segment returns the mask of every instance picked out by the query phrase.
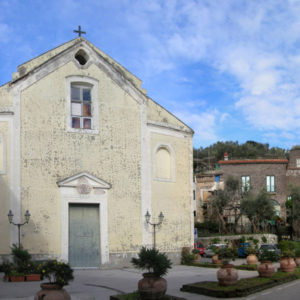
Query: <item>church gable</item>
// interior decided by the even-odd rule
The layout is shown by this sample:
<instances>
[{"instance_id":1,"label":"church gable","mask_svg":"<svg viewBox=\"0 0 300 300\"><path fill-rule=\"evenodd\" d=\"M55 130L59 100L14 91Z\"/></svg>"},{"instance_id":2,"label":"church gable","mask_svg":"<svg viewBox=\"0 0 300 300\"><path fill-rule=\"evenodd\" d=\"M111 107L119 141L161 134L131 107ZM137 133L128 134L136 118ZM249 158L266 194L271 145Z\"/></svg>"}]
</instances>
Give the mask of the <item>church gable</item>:
<instances>
[{"instance_id":1,"label":"church gable","mask_svg":"<svg viewBox=\"0 0 300 300\"><path fill-rule=\"evenodd\" d=\"M142 81L135 76L118 63L103 52L88 41L81 37L80 37L62 45L23 64L18 67L18 72L13 74L13 79L10 84L13 84L32 75L36 75L35 78L31 78L30 83L35 81L45 76L71 61L80 69L87 69L91 64L95 64L109 76L119 85L137 99L146 94L146 91L141 87ZM131 90L127 87L131 84Z\"/></svg>"},{"instance_id":2,"label":"church gable","mask_svg":"<svg viewBox=\"0 0 300 300\"><path fill-rule=\"evenodd\" d=\"M60 187L70 187L74 188L75 187L79 188L82 187L82 189L90 187L90 188L99 189L110 189L112 185L103 180L93 175L86 172L82 172L66 178L58 181L57 184Z\"/></svg>"}]
</instances>

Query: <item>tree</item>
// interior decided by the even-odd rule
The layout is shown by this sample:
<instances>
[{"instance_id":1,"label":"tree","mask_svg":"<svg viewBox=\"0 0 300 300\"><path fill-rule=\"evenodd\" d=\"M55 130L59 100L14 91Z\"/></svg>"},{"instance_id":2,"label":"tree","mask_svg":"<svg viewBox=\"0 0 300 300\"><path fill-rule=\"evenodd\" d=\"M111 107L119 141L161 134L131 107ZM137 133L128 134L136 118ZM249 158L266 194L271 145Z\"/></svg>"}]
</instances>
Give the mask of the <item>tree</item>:
<instances>
[{"instance_id":1,"label":"tree","mask_svg":"<svg viewBox=\"0 0 300 300\"><path fill-rule=\"evenodd\" d=\"M252 226L253 232L256 233L259 231L261 225L267 222L275 216L275 211L274 206L272 200L270 196L264 188L256 195L250 191L245 194L241 202L241 213L247 216Z\"/></svg>"},{"instance_id":2,"label":"tree","mask_svg":"<svg viewBox=\"0 0 300 300\"><path fill-rule=\"evenodd\" d=\"M238 222L241 215L240 212L240 201L241 197L240 193L239 180L231 176L229 176L226 181L224 190L218 190L215 195L211 199L211 219L215 217L219 223L223 233L227 233L227 227L226 229L227 219L230 215L234 217L234 225L235 223L234 229L236 232Z\"/></svg>"},{"instance_id":3,"label":"tree","mask_svg":"<svg viewBox=\"0 0 300 300\"><path fill-rule=\"evenodd\" d=\"M198 149L194 149L194 171L199 172L214 168L216 163L224 158L224 154L226 151L229 155L230 159L241 159L245 158L249 159L264 158L287 158L288 152L282 148L274 147L270 148L268 143L265 144L253 141L248 141L243 144L237 143L239 142L227 141L225 142L218 142L205 148L201 147Z\"/></svg>"},{"instance_id":4,"label":"tree","mask_svg":"<svg viewBox=\"0 0 300 300\"><path fill-rule=\"evenodd\" d=\"M300 236L300 190L300 186L298 185L296 186L291 186L290 189L290 198L286 203L287 210L288 208L290 212L290 222L292 227L293 235Z\"/></svg>"}]
</instances>

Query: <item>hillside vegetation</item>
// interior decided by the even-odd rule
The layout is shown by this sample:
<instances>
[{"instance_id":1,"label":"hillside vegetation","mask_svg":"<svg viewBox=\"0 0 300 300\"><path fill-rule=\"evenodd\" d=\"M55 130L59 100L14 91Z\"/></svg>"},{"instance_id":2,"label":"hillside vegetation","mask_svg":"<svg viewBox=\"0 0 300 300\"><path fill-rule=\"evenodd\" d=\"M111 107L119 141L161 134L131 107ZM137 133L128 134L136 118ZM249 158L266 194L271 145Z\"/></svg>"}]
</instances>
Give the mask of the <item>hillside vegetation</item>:
<instances>
[{"instance_id":1,"label":"hillside vegetation","mask_svg":"<svg viewBox=\"0 0 300 300\"><path fill-rule=\"evenodd\" d=\"M205 148L201 147L198 149L194 149L194 171L197 172L205 171L211 169L215 169L216 163L224 158L224 153L227 152L230 159L244 159L273 158L288 158L288 151L284 149L277 147L269 147L269 144L263 144L258 142L252 141L248 141L243 144L237 143L239 142L227 141L225 142L218 142Z\"/></svg>"}]
</instances>

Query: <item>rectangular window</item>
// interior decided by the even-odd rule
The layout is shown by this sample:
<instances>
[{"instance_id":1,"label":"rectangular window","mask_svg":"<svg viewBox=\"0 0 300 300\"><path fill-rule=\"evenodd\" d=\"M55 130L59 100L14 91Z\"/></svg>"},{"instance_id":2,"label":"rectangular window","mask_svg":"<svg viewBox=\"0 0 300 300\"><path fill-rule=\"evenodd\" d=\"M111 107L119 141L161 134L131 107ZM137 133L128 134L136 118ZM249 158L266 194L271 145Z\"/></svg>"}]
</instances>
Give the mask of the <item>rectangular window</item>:
<instances>
[{"instance_id":1,"label":"rectangular window","mask_svg":"<svg viewBox=\"0 0 300 300\"><path fill-rule=\"evenodd\" d=\"M241 177L242 185L242 193L244 193L250 190L250 176L243 176Z\"/></svg>"},{"instance_id":2,"label":"rectangular window","mask_svg":"<svg viewBox=\"0 0 300 300\"><path fill-rule=\"evenodd\" d=\"M91 88L86 86L74 85L72 83L71 88L71 108L72 128L83 129L91 129L92 127L92 113L91 104L92 100L91 93Z\"/></svg>"},{"instance_id":3,"label":"rectangular window","mask_svg":"<svg viewBox=\"0 0 300 300\"><path fill-rule=\"evenodd\" d=\"M267 192L275 192L275 176L266 176L266 188Z\"/></svg>"},{"instance_id":4,"label":"rectangular window","mask_svg":"<svg viewBox=\"0 0 300 300\"><path fill-rule=\"evenodd\" d=\"M299 168L300 168L300 159L298 157L296 160L296 167Z\"/></svg>"}]
</instances>

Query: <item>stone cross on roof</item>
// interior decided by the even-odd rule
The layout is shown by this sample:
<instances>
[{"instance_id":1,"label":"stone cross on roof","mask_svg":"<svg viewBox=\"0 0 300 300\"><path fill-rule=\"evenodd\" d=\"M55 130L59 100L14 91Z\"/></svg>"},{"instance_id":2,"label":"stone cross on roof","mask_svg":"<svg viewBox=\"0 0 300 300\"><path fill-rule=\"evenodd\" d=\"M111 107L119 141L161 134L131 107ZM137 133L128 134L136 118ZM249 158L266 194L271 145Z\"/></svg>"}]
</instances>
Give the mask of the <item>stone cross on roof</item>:
<instances>
[{"instance_id":1,"label":"stone cross on roof","mask_svg":"<svg viewBox=\"0 0 300 300\"><path fill-rule=\"evenodd\" d=\"M78 33L78 36L81 37L81 34L86 34L86 32L85 31L81 31L81 27L79 24L78 29L79 30L73 30L74 33Z\"/></svg>"}]
</instances>

